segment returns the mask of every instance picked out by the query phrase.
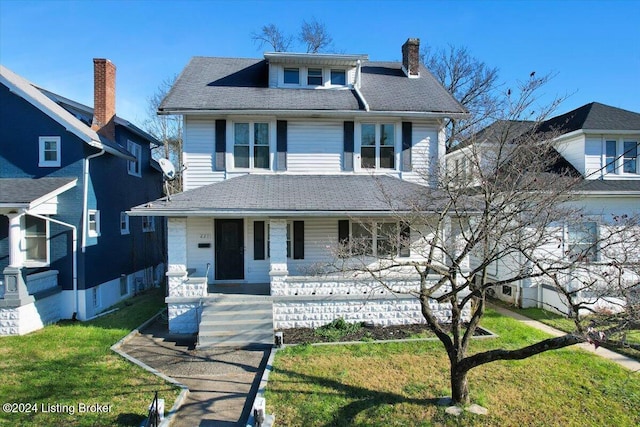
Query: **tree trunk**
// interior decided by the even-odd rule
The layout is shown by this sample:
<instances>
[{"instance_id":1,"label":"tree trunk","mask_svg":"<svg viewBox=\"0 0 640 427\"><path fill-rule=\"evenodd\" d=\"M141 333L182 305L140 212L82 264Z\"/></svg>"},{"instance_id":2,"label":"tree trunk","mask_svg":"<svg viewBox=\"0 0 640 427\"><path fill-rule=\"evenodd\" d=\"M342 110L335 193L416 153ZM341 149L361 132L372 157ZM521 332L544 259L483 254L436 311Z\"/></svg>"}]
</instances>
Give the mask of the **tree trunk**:
<instances>
[{"instance_id":1,"label":"tree trunk","mask_svg":"<svg viewBox=\"0 0 640 427\"><path fill-rule=\"evenodd\" d=\"M469 391L467 379L467 371L463 371L459 368L456 365L452 364L451 369L451 383L452 399L455 404L465 405L469 403Z\"/></svg>"}]
</instances>

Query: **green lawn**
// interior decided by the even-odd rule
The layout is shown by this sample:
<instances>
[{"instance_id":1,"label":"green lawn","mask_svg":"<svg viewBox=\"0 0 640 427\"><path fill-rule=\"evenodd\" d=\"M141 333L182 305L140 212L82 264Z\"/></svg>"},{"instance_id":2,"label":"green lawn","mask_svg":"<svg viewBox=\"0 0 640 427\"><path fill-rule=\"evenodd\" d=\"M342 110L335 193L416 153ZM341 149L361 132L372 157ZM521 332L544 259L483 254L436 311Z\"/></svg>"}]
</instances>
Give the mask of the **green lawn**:
<instances>
[{"instance_id":1,"label":"green lawn","mask_svg":"<svg viewBox=\"0 0 640 427\"><path fill-rule=\"evenodd\" d=\"M15 426L107 426L116 425L127 426L138 425L146 416L148 406L156 389L170 408L178 393L177 389L151 374L125 360L110 350L111 346L135 328L155 314L164 306L162 289L155 289L121 303L118 311L89 322L61 322L25 336L0 338L0 370L2 377L0 384L0 403L11 403L26 404L31 413L9 413L0 410L0 425ZM90 412L97 410L96 403L107 413Z\"/></svg>"},{"instance_id":2,"label":"green lawn","mask_svg":"<svg viewBox=\"0 0 640 427\"><path fill-rule=\"evenodd\" d=\"M372 343L353 345L289 347L277 353L266 393L268 412L275 413L277 424L283 426L474 426L640 426L640 373L631 373L599 357L575 349L565 349L546 353L521 361L496 362L471 371L469 380L472 401L488 408L490 412L487 417L466 413L457 419L444 413L444 408L434 405L438 398L449 394L448 362L439 342L412 342L408 343ZM498 334L500 338L476 340L471 344L471 353L495 347L516 348L547 337L542 333L489 310L482 325Z\"/></svg>"},{"instance_id":3,"label":"green lawn","mask_svg":"<svg viewBox=\"0 0 640 427\"><path fill-rule=\"evenodd\" d=\"M525 308L523 309L514 307L495 300L492 300L493 303L502 305L510 310L565 332L572 332L576 329L573 321L561 315L544 310L540 308ZM627 347L619 347L607 346L606 343L602 345L622 354L640 361L640 351ZM640 345L640 330L632 330L626 332L625 340L629 343ZM616 340L622 340L622 335L618 333L610 336L609 339ZM585 323L589 320L587 319Z\"/></svg>"}]
</instances>

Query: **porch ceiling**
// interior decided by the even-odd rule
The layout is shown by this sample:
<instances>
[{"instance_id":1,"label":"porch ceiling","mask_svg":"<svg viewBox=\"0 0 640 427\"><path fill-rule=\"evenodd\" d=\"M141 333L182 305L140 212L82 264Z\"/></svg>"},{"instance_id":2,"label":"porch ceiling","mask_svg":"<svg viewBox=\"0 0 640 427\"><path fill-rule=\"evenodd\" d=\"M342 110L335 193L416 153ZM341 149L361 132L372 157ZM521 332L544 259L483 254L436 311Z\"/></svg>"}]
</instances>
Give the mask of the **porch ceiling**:
<instances>
[{"instance_id":1,"label":"porch ceiling","mask_svg":"<svg viewBox=\"0 0 640 427\"><path fill-rule=\"evenodd\" d=\"M432 202L437 191L427 187L388 176L354 175L246 175L174 195L169 200L165 198L132 208L131 215L182 216L196 216L200 215L213 216L337 216L352 215L359 216L381 216L414 211L418 209L424 211L438 211L442 204ZM423 205L426 199L432 203L428 206Z\"/></svg>"}]
</instances>

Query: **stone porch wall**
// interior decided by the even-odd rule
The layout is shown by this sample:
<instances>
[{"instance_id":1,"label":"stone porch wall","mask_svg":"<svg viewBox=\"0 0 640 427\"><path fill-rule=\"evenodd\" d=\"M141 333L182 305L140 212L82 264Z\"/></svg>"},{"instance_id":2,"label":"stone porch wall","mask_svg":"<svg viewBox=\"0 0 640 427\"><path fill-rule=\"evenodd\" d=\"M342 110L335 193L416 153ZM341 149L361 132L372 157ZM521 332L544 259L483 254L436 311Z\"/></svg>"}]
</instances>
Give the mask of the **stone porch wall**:
<instances>
[{"instance_id":1,"label":"stone porch wall","mask_svg":"<svg viewBox=\"0 0 640 427\"><path fill-rule=\"evenodd\" d=\"M58 292L44 298L38 299L31 303L18 307L10 307L0 308L0 336L13 335L23 335L39 329L48 324L55 323L61 319L61 314L60 309L62 296L62 292Z\"/></svg>"},{"instance_id":2,"label":"stone porch wall","mask_svg":"<svg viewBox=\"0 0 640 427\"><path fill-rule=\"evenodd\" d=\"M207 281L206 277L190 277L185 266L175 265L170 265L170 271L166 273L168 280L168 296L165 300L168 306L169 329L172 333L185 334L198 333L201 309L201 299L207 296Z\"/></svg>"},{"instance_id":3,"label":"stone porch wall","mask_svg":"<svg viewBox=\"0 0 640 427\"><path fill-rule=\"evenodd\" d=\"M300 327L319 327L341 317L348 322L364 322L382 326L424 323L419 300L408 292L418 290L418 285L412 284L404 280L387 280L388 288L367 279L349 279L338 277L299 277L273 276L271 283L271 294L273 298L274 328L281 329ZM451 317L451 309L449 304L440 304L434 300L430 300L431 308L442 323L450 322ZM463 318L470 318L470 307L465 307Z\"/></svg>"}]
</instances>

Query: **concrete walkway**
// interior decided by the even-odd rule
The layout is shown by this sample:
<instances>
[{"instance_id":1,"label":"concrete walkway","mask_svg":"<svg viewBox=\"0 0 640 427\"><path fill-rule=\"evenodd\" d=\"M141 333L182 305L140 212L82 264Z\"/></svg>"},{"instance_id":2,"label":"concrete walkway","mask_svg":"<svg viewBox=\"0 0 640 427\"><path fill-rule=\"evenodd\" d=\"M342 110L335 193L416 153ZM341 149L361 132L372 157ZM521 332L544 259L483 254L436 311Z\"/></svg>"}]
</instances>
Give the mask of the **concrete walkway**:
<instances>
[{"instance_id":1,"label":"concrete walkway","mask_svg":"<svg viewBox=\"0 0 640 427\"><path fill-rule=\"evenodd\" d=\"M195 350L195 338L169 335L166 324L157 319L124 343L119 349L125 353L188 387L189 393L173 418L172 427L216 426L215 427L245 426L271 350L263 348L249 349L215 348L203 350ZM167 410L174 402L166 402Z\"/></svg>"},{"instance_id":2,"label":"concrete walkway","mask_svg":"<svg viewBox=\"0 0 640 427\"><path fill-rule=\"evenodd\" d=\"M627 369L635 372L640 373L640 362L602 347L596 349L594 345L587 343L582 343L574 346L604 358L610 360ZM488 304L489 307L502 315L513 318L527 325L545 332L553 336L561 336L566 334L566 333L551 327L540 322L521 315L503 307L492 304Z\"/></svg>"}]
</instances>

